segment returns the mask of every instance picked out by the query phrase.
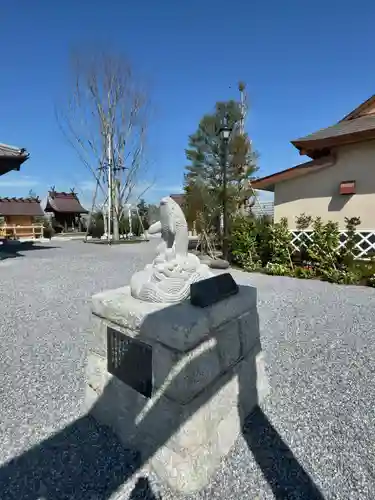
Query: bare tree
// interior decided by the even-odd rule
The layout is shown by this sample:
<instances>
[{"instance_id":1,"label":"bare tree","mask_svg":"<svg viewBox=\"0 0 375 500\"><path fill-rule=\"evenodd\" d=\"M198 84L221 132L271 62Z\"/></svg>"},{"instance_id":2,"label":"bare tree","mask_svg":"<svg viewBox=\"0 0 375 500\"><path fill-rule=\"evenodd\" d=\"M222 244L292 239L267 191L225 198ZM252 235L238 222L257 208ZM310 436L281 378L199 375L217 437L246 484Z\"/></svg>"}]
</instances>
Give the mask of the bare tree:
<instances>
[{"instance_id":1,"label":"bare tree","mask_svg":"<svg viewBox=\"0 0 375 500\"><path fill-rule=\"evenodd\" d=\"M79 158L91 174L96 184L96 188L92 209L97 208L98 191L102 209L108 201L108 193L111 192L111 200L113 223L113 238L119 240L119 221L123 215L124 207L129 202L146 169L145 154L145 146L149 109L147 94L136 78L132 66L124 56L103 52L76 53L71 62L74 85L66 103L56 110L59 125L65 137L78 154ZM111 181L108 177L108 161L111 166Z\"/></svg>"}]
</instances>

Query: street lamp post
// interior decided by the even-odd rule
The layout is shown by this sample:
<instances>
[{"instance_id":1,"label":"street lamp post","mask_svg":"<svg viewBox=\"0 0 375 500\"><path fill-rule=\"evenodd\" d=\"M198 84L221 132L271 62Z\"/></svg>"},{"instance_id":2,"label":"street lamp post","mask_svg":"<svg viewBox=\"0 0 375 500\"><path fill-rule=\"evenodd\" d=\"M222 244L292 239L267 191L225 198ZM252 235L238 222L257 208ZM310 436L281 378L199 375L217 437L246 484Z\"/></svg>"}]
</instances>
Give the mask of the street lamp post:
<instances>
[{"instance_id":1,"label":"street lamp post","mask_svg":"<svg viewBox=\"0 0 375 500\"><path fill-rule=\"evenodd\" d=\"M227 117L225 117L219 130L218 134L221 139L223 148L222 172L223 174L223 200L222 204L223 210L223 245L222 249L223 253L223 259L228 260L229 243L228 226L228 218L227 195L227 173L228 157L229 141L232 130L229 126L228 123Z\"/></svg>"}]
</instances>

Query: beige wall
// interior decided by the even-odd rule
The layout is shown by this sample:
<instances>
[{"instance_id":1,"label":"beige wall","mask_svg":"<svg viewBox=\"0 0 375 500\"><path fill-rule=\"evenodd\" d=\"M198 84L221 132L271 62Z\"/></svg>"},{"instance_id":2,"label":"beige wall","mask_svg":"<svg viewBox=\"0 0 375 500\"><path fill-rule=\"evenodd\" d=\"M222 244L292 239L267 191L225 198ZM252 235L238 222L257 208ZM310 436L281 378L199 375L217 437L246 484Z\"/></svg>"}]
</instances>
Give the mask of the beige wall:
<instances>
[{"instance_id":1,"label":"beige wall","mask_svg":"<svg viewBox=\"0 0 375 500\"><path fill-rule=\"evenodd\" d=\"M345 229L344 217L360 217L361 221L360 230L368 229L375 230L375 141L370 141L359 144L344 146L334 151L337 159L335 165L320 170L301 177L280 183L275 186L275 222L286 216L291 229L295 228L295 218L303 212L314 217L319 216L325 221L331 220L339 223L340 229ZM351 196L339 194L340 182L349 180L356 180L356 194Z\"/></svg>"}]
</instances>

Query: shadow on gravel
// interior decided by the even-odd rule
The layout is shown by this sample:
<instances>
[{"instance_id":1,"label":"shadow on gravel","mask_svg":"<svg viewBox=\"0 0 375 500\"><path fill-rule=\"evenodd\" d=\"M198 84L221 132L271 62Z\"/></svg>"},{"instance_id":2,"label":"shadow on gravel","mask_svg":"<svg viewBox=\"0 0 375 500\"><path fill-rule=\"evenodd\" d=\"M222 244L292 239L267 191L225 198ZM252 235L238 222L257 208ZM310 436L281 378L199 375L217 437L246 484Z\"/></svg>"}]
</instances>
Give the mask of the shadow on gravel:
<instances>
[{"instance_id":1,"label":"shadow on gravel","mask_svg":"<svg viewBox=\"0 0 375 500\"><path fill-rule=\"evenodd\" d=\"M292 500L296 499L317 500L324 500L323 495L307 473L295 457L291 450L283 440L261 409L258 406L251 415L247 418L243 427L243 435L250 450L273 492L275 500Z\"/></svg>"},{"instance_id":2,"label":"shadow on gravel","mask_svg":"<svg viewBox=\"0 0 375 500\"><path fill-rule=\"evenodd\" d=\"M150 484L147 478L143 477L138 479L136 484L130 495L128 500L162 500L160 496L156 496L153 492Z\"/></svg>"},{"instance_id":3,"label":"shadow on gravel","mask_svg":"<svg viewBox=\"0 0 375 500\"><path fill-rule=\"evenodd\" d=\"M98 426L91 417L87 416L78 420L64 429L0 468L0 499L5 500L101 500L108 499L127 479L131 477L141 464L137 453L122 448L114 436L107 428Z\"/></svg>"},{"instance_id":4,"label":"shadow on gravel","mask_svg":"<svg viewBox=\"0 0 375 500\"><path fill-rule=\"evenodd\" d=\"M22 257L24 256L21 252L36 250L46 250L60 248L55 246L46 245L46 246L36 244L33 242L20 242L16 241L8 242L4 241L0 246L0 261L10 258Z\"/></svg>"},{"instance_id":5,"label":"shadow on gravel","mask_svg":"<svg viewBox=\"0 0 375 500\"><path fill-rule=\"evenodd\" d=\"M145 464L145 457L141 458L137 452L123 448L108 428L96 424L92 417L87 416L80 419L60 432L12 460L0 468L0 499L8 500L107 500ZM259 407L246 420L243 432L247 444L277 500L324 500L324 497ZM162 500L154 494L147 478L141 477L137 482L128 499Z\"/></svg>"},{"instance_id":6,"label":"shadow on gravel","mask_svg":"<svg viewBox=\"0 0 375 500\"><path fill-rule=\"evenodd\" d=\"M137 392L133 391L126 430L131 436L135 431L141 436L146 436L152 427L158 441L150 443L142 457L136 451L126 450L108 428L98 425L91 416L87 415L4 465L0 469L0 499L8 500L107 500L146 463L189 418L202 407L236 375L234 369L203 392L188 405L182 415L166 415L163 398L157 398L140 422L136 423L144 401ZM277 500L324 500L322 494L258 405L249 417L241 414L242 408L247 408L249 396L257 398L255 363L248 363L246 370L239 370L239 386L238 409L244 437L250 452L263 474ZM119 397L118 387L123 383L113 377L94 404L92 411L100 407L103 412L111 412L114 399ZM129 499L145 498L151 500L157 499L151 488L145 477L138 479ZM198 373L202 366L201 357L197 356L170 381L178 386L186 380L187 374ZM154 325L163 324L165 314L171 319L180 313L177 305L155 313L148 318ZM221 349L221 339L218 334L211 350ZM253 325L255 335L259 334L258 327ZM209 489L202 496L206 498L210 493ZM259 492L248 492L253 497ZM209 355L207 349L201 356Z\"/></svg>"}]
</instances>

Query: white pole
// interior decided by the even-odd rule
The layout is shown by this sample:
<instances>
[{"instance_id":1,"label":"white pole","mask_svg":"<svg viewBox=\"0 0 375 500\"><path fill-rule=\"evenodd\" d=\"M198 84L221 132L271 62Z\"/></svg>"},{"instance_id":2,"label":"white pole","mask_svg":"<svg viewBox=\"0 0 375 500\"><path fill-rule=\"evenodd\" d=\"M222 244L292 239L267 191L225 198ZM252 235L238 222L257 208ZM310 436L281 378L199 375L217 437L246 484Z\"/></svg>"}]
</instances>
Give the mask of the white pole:
<instances>
[{"instance_id":1,"label":"white pole","mask_svg":"<svg viewBox=\"0 0 375 500\"><path fill-rule=\"evenodd\" d=\"M131 205L129 205L128 210L129 229L129 235L130 237L134 236L132 234L132 218Z\"/></svg>"},{"instance_id":2,"label":"white pole","mask_svg":"<svg viewBox=\"0 0 375 500\"><path fill-rule=\"evenodd\" d=\"M107 136L107 150L108 172L108 206L107 204L108 210L108 217L107 232L108 242L111 238L111 230L112 208L112 146L111 133L109 132Z\"/></svg>"}]
</instances>

